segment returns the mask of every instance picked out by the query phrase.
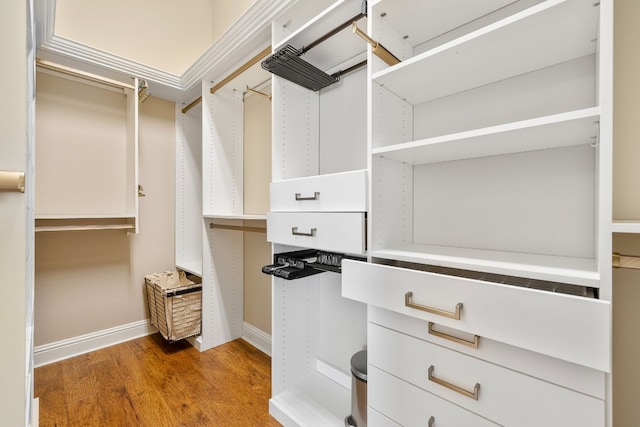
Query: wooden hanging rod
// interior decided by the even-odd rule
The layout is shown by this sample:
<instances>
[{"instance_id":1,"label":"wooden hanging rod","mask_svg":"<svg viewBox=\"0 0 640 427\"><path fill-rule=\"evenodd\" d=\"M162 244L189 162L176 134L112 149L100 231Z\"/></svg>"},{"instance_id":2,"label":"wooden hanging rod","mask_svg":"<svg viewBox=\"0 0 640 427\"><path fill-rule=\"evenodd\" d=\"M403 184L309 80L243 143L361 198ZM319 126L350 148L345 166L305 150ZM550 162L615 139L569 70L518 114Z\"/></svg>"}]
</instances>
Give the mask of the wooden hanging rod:
<instances>
[{"instance_id":1,"label":"wooden hanging rod","mask_svg":"<svg viewBox=\"0 0 640 427\"><path fill-rule=\"evenodd\" d=\"M201 103L202 99L202 96L200 96L185 107L181 110L183 114L188 112L191 109L200 103Z\"/></svg>"},{"instance_id":2,"label":"wooden hanging rod","mask_svg":"<svg viewBox=\"0 0 640 427\"><path fill-rule=\"evenodd\" d=\"M615 268L638 269L640 269L640 257L638 256L625 255L618 253L614 252L612 256L612 266Z\"/></svg>"},{"instance_id":3,"label":"wooden hanging rod","mask_svg":"<svg viewBox=\"0 0 640 427\"><path fill-rule=\"evenodd\" d=\"M211 223L209 227L211 229L222 229L240 231L256 232L261 233L266 233L266 227L261 227L239 226L227 225Z\"/></svg>"},{"instance_id":4,"label":"wooden hanging rod","mask_svg":"<svg viewBox=\"0 0 640 427\"><path fill-rule=\"evenodd\" d=\"M121 89L137 90L134 86L123 83L122 82L110 79L94 74L82 71L37 58L36 61L36 67L61 73L82 79Z\"/></svg>"},{"instance_id":5,"label":"wooden hanging rod","mask_svg":"<svg viewBox=\"0 0 640 427\"><path fill-rule=\"evenodd\" d=\"M252 93L266 98L270 100L272 99L272 96L270 94L259 91L255 89L251 88L247 86L246 89L246 91Z\"/></svg>"},{"instance_id":6,"label":"wooden hanging rod","mask_svg":"<svg viewBox=\"0 0 640 427\"><path fill-rule=\"evenodd\" d=\"M271 46L269 46L248 61L226 77L214 86L210 88L211 95L231 81L265 57L271 52Z\"/></svg>"},{"instance_id":7,"label":"wooden hanging rod","mask_svg":"<svg viewBox=\"0 0 640 427\"><path fill-rule=\"evenodd\" d=\"M372 46L372 53L373 53L389 65L394 65L400 63L401 61L377 41L373 39L367 34L365 32L358 28L357 24L354 20L352 24L352 29L353 33L359 36L368 43Z\"/></svg>"}]
</instances>

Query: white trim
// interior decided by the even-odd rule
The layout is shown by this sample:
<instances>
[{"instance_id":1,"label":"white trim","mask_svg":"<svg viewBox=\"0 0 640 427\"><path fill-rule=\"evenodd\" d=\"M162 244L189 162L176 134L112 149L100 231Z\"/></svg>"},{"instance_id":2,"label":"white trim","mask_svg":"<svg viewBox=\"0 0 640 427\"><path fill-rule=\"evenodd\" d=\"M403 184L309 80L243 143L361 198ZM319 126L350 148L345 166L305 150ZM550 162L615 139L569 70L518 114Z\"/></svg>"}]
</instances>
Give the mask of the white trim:
<instances>
[{"instance_id":1,"label":"white trim","mask_svg":"<svg viewBox=\"0 0 640 427\"><path fill-rule=\"evenodd\" d=\"M38 346L34 348L34 367L38 367L73 357L130 340L155 333L157 330L149 324L148 320L143 320L103 330L44 345Z\"/></svg>"},{"instance_id":2,"label":"white trim","mask_svg":"<svg viewBox=\"0 0 640 427\"><path fill-rule=\"evenodd\" d=\"M272 336L268 334L252 325L244 322L243 327L242 337L241 338L261 351L271 357L272 340Z\"/></svg>"},{"instance_id":3,"label":"white trim","mask_svg":"<svg viewBox=\"0 0 640 427\"><path fill-rule=\"evenodd\" d=\"M38 427L39 425L39 397L37 397L32 400L31 411L31 420L30 427Z\"/></svg>"}]
</instances>

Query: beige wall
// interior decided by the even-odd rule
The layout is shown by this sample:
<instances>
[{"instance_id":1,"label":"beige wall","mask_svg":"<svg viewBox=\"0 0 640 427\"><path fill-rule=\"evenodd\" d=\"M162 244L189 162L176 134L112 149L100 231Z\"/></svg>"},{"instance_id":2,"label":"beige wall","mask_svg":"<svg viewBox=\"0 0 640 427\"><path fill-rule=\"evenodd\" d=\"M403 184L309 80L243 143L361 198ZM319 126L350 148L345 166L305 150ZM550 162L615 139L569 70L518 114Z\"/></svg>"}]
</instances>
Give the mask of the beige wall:
<instances>
[{"instance_id":1,"label":"beige wall","mask_svg":"<svg viewBox=\"0 0 640 427\"><path fill-rule=\"evenodd\" d=\"M247 10L254 0L184 0L180 1L164 0L112 0L103 2L80 0L58 0L56 3L55 34L125 58L181 76L230 25L234 22Z\"/></svg>"},{"instance_id":2,"label":"beige wall","mask_svg":"<svg viewBox=\"0 0 640 427\"><path fill-rule=\"evenodd\" d=\"M174 269L174 184L175 142L174 103L149 97L140 107L140 137L139 168L140 180L147 196L140 198L140 235L130 236L119 230L37 233L36 244L35 346L42 345L146 319L147 315L143 297L143 278L145 274ZM83 126L70 116L66 126Z\"/></svg>"},{"instance_id":3,"label":"beige wall","mask_svg":"<svg viewBox=\"0 0 640 427\"><path fill-rule=\"evenodd\" d=\"M269 99L258 95L250 95L245 98L244 105L244 214L266 214L269 210L269 185L271 181L271 103ZM244 321L271 335L271 277L260 272L263 265L271 264L271 244L266 242L266 233L244 232ZM260 224L263 228L266 224Z\"/></svg>"},{"instance_id":4,"label":"beige wall","mask_svg":"<svg viewBox=\"0 0 640 427\"><path fill-rule=\"evenodd\" d=\"M640 129L637 124L640 117L640 36L640 3L636 0L615 0L614 99L614 182L613 219L640 220ZM638 331L640 324L640 270L614 270L613 307L613 418L615 427L634 427L640 425L640 406L637 401L640 394L640 335ZM614 235L613 250L630 255L640 255L640 235Z\"/></svg>"},{"instance_id":5,"label":"beige wall","mask_svg":"<svg viewBox=\"0 0 640 427\"><path fill-rule=\"evenodd\" d=\"M27 293L30 288L26 275L27 268L25 254L28 247L26 239L26 195L19 193L0 193L0 335L3 341L0 357L0 424L10 426L22 426L27 423L26 412L27 381L29 381L26 350L28 343L26 339ZM4 64L0 73L4 84L3 101L0 107L2 122L0 129L0 170L25 170L27 149L27 58L26 53L27 19L25 2L3 2L0 6L0 38L4 41L0 50Z\"/></svg>"}]
</instances>

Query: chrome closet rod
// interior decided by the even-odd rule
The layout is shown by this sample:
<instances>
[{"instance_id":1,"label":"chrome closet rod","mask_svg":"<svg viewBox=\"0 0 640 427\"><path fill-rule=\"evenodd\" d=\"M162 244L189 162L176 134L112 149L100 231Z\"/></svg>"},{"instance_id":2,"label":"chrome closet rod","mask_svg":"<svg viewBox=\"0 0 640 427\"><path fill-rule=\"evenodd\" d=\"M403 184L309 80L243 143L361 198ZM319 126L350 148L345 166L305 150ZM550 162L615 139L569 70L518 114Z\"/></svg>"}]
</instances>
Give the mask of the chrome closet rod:
<instances>
[{"instance_id":1,"label":"chrome closet rod","mask_svg":"<svg viewBox=\"0 0 640 427\"><path fill-rule=\"evenodd\" d=\"M626 255L615 252L612 255L612 264L613 268L637 269L640 270L640 256Z\"/></svg>"},{"instance_id":2,"label":"chrome closet rod","mask_svg":"<svg viewBox=\"0 0 640 427\"><path fill-rule=\"evenodd\" d=\"M124 89L137 90L133 85L129 85L122 82L110 79L97 75L68 67L38 58L36 60L36 67L39 68L59 72L68 75L113 87L120 89Z\"/></svg>"}]
</instances>

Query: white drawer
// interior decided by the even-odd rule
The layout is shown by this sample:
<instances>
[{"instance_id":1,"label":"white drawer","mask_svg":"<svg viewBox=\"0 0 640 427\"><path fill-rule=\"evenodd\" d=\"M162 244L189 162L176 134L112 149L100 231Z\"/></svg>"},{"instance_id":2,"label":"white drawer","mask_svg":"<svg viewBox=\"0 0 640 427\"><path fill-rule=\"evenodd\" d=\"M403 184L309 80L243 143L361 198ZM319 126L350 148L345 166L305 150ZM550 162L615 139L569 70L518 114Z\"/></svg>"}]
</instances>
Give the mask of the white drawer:
<instances>
[{"instance_id":1,"label":"white drawer","mask_svg":"<svg viewBox=\"0 0 640 427\"><path fill-rule=\"evenodd\" d=\"M284 213L279 212L267 214L267 241L282 244L355 254L363 254L365 250L365 221L363 212L329 213Z\"/></svg>"},{"instance_id":2,"label":"white drawer","mask_svg":"<svg viewBox=\"0 0 640 427\"><path fill-rule=\"evenodd\" d=\"M270 207L272 212L294 211L319 212L363 212L367 211L367 201L366 170L355 171L293 179L271 183L270 190Z\"/></svg>"},{"instance_id":3,"label":"white drawer","mask_svg":"<svg viewBox=\"0 0 640 427\"><path fill-rule=\"evenodd\" d=\"M455 427L462 426L485 427L495 427L495 424L449 402L397 378L377 368L370 366L367 373L368 387L368 404L374 411L369 410L368 415L375 411L379 412L401 426L411 426L430 427L429 421L433 416L432 427L445 426ZM376 423L369 422L370 427L379 427ZM381 426L396 425L387 423Z\"/></svg>"},{"instance_id":4,"label":"white drawer","mask_svg":"<svg viewBox=\"0 0 640 427\"><path fill-rule=\"evenodd\" d=\"M355 261L345 260L342 266L342 286L343 296L372 305L460 330L606 372L610 372L611 362L610 304L604 301L438 274ZM447 314L455 311L460 306L460 319L449 318ZM447 311L439 314L424 311L425 306ZM422 308L416 308L411 304L418 304ZM413 297L407 302L408 294Z\"/></svg>"},{"instance_id":5,"label":"white drawer","mask_svg":"<svg viewBox=\"0 0 640 427\"><path fill-rule=\"evenodd\" d=\"M600 399L604 400L606 395L605 382L605 373L600 371L534 352L475 335L464 333L452 328L446 328L439 324L404 315L377 307L370 306L368 312L368 321L435 344L523 373L591 396Z\"/></svg>"},{"instance_id":6,"label":"white drawer","mask_svg":"<svg viewBox=\"0 0 640 427\"><path fill-rule=\"evenodd\" d=\"M376 367L495 422L507 426L531 427L550 426L602 427L605 422L605 408L604 401L486 362L374 324L368 323L368 364ZM368 371L369 397L377 386ZM402 351L389 351L389 349L402 349Z\"/></svg>"},{"instance_id":7,"label":"white drawer","mask_svg":"<svg viewBox=\"0 0 640 427\"><path fill-rule=\"evenodd\" d=\"M367 414L367 418L368 426L373 427L403 427L399 424L398 424L379 412L369 407Z\"/></svg>"}]
</instances>

